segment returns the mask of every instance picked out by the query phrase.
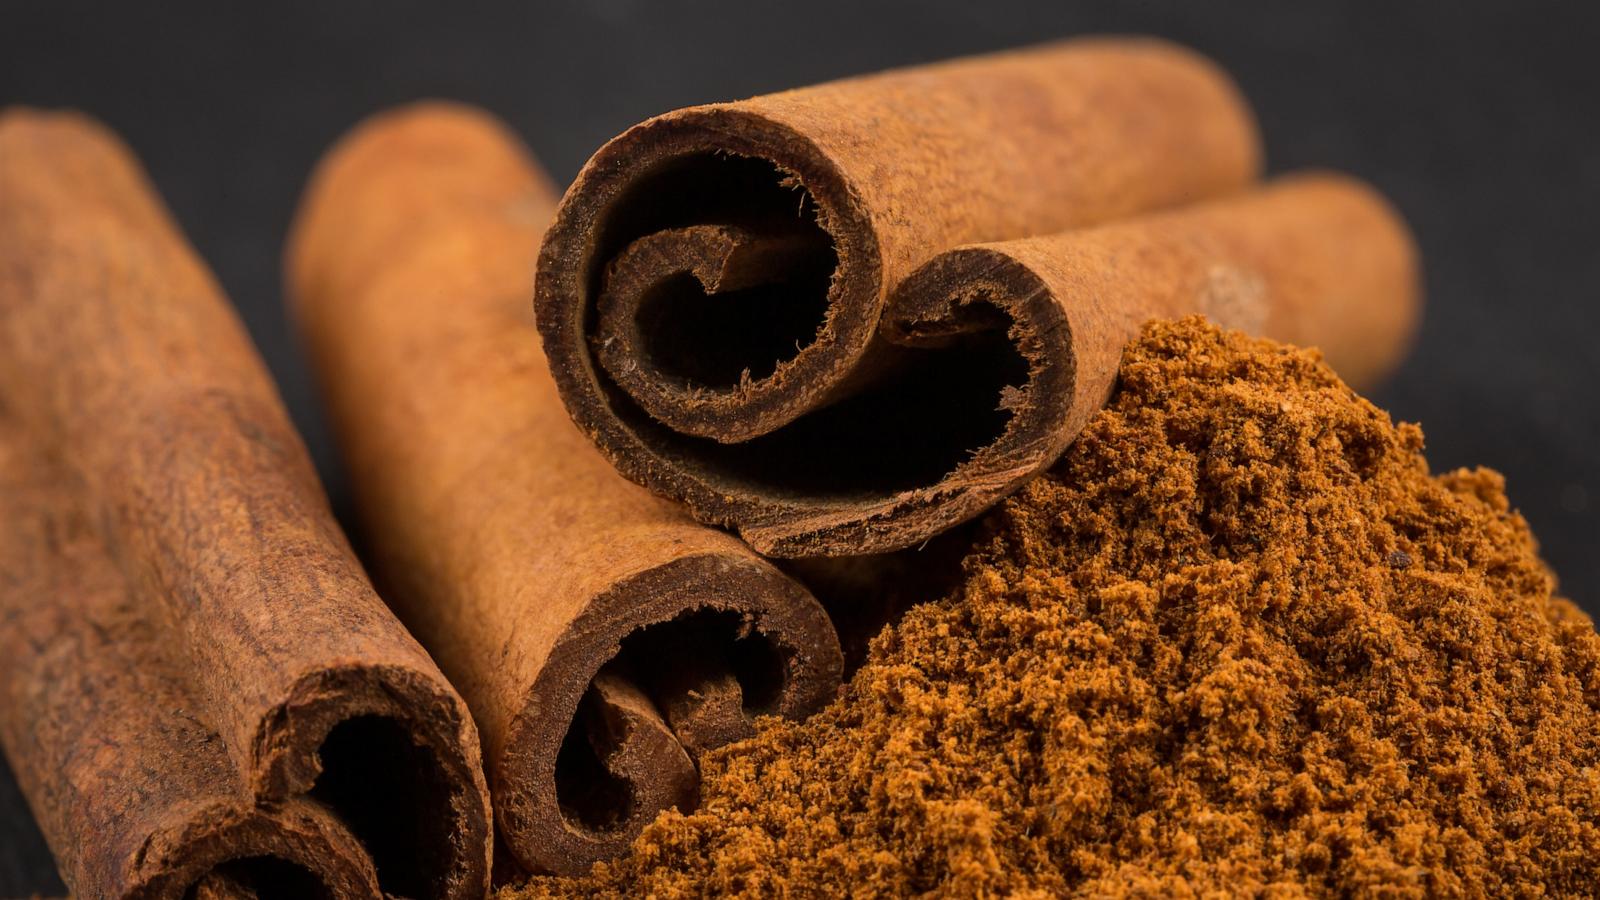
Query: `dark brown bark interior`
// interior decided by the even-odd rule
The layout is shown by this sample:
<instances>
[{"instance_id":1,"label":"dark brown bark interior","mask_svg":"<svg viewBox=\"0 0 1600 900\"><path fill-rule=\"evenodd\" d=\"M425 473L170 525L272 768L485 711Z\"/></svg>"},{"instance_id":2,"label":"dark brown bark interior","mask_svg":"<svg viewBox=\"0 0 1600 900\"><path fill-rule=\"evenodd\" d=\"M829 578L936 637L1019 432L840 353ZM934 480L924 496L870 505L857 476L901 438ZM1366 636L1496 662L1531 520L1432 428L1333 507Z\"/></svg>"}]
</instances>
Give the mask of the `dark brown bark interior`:
<instances>
[{"instance_id":1,"label":"dark brown bark interior","mask_svg":"<svg viewBox=\"0 0 1600 900\"><path fill-rule=\"evenodd\" d=\"M326 885L314 873L295 863L275 856L255 856L230 860L215 867L185 893L186 900L201 900L205 897L227 896L260 900L332 900Z\"/></svg>"},{"instance_id":2,"label":"dark brown bark interior","mask_svg":"<svg viewBox=\"0 0 1600 900\"><path fill-rule=\"evenodd\" d=\"M643 343L641 364L689 386L731 390L744 378L759 380L770 377L782 362L786 362L814 341L826 315L830 266L815 265L793 273L782 282L709 295L695 277L686 274L670 280L645 297L637 317Z\"/></svg>"},{"instance_id":3,"label":"dark brown bark interior","mask_svg":"<svg viewBox=\"0 0 1600 900\"><path fill-rule=\"evenodd\" d=\"M785 665L780 649L769 639L747 628L739 613L705 609L688 612L672 620L641 628L623 640L618 654L605 667L650 691L673 681L667 674L681 670L710 659L732 671L742 689L744 714L753 717L770 711L782 693ZM608 770L587 729L597 701L592 690L585 695L565 737L556 762L556 796L568 821L596 832L615 831L636 816L655 812L639 810L633 786ZM666 698L651 696L659 708Z\"/></svg>"},{"instance_id":4,"label":"dark brown bark interior","mask_svg":"<svg viewBox=\"0 0 1600 900\"><path fill-rule=\"evenodd\" d=\"M386 716L359 716L343 721L330 732L319 750L323 770L309 794L330 806L370 853L382 889L388 894L405 897L443 896L444 880L451 864L449 824L455 820L450 807L450 786L432 750L414 742L405 724Z\"/></svg>"},{"instance_id":5,"label":"dark brown bark interior","mask_svg":"<svg viewBox=\"0 0 1600 900\"><path fill-rule=\"evenodd\" d=\"M967 332L942 338L935 346L905 349L891 371L859 393L760 437L732 444L684 435L657 423L597 367L615 412L652 444L685 461L701 476L737 491L826 502L878 498L935 484L1003 433L1012 415L1002 407L1003 390L1025 385L1030 368L1007 334L1011 320L996 308L989 316L968 315ZM699 386L727 389L745 375L759 381L812 342L828 321L829 280L838 263L809 191L768 161L726 154L703 154L671 160L638 177L611 207L600 234L591 281L591 297L601 290L606 262L636 239L661 229L703 224L735 224L816 234L828 251L811 257L772 284L710 296L690 274L668 280L643 300L637 318L643 346L638 363ZM591 306L585 328L592 337L597 323Z\"/></svg>"}]
</instances>

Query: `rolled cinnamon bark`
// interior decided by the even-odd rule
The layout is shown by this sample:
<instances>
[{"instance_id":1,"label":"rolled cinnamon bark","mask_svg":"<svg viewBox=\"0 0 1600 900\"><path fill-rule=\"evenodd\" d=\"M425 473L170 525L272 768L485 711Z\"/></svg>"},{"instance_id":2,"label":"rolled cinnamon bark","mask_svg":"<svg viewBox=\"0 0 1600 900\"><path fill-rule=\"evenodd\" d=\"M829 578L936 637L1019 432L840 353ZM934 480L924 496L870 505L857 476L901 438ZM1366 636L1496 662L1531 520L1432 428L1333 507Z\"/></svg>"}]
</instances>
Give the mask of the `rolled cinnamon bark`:
<instances>
[{"instance_id":1,"label":"rolled cinnamon bark","mask_svg":"<svg viewBox=\"0 0 1600 900\"><path fill-rule=\"evenodd\" d=\"M68 504L39 499L6 544L31 560L28 580L7 589L6 645L24 658L8 667L7 692L22 699L1 709L7 748L75 891L88 895L182 896L186 892L294 895L308 885L339 895L383 893L411 897L481 897L487 889L490 824L476 733L466 708L427 655L377 597L334 521L299 438L243 329L120 143L97 125L74 115L12 110L0 116L0 409L72 490L82 516L66 520ZM50 726L31 736L30 710ZM143 763L125 769L121 751ZM58 610L29 609L47 598Z\"/></svg>"},{"instance_id":2,"label":"rolled cinnamon bark","mask_svg":"<svg viewBox=\"0 0 1600 900\"><path fill-rule=\"evenodd\" d=\"M1296 344L1321 347L1330 363L1355 385L1370 385L1399 363L1419 322L1421 299L1418 259L1408 228L1389 204L1366 184L1338 174L1315 173L1287 177L1240 197L1058 235L958 248L939 255L906 278L895 292L882 328L906 345L948 349L987 339L1000 340L1022 378L986 384L997 409L995 435L930 488L901 496L914 515L881 505L858 525L828 529L829 539L904 529L915 535L966 521L1051 464L1111 395L1123 348L1147 319L1203 314L1222 325Z\"/></svg>"},{"instance_id":3,"label":"rolled cinnamon bark","mask_svg":"<svg viewBox=\"0 0 1600 900\"><path fill-rule=\"evenodd\" d=\"M996 398L974 393L1018 374L1000 352L983 354L994 371L927 370L927 353L881 328L890 291L918 265L951 246L1044 234L1236 191L1255 179L1261 162L1253 119L1231 82L1210 63L1179 47L1149 39L1095 39L916 68L663 115L632 128L597 151L568 192L540 252L536 303L540 332L562 397L577 422L627 477L688 503L701 521L734 526L764 554L799 555L874 552L913 545L936 530L918 511L924 500L904 493L930 487L993 436L995 422L970 414L930 431L924 417L975 402L993 408ZM904 402L883 400L886 385L909 383Z\"/></svg>"},{"instance_id":4,"label":"rolled cinnamon bark","mask_svg":"<svg viewBox=\"0 0 1600 900\"><path fill-rule=\"evenodd\" d=\"M618 852L663 807L694 802L697 754L747 733L753 714L804 715L832 697L840 676L840 650L826 614L808 593L731 536L709 529L617 475L566 417L539 351L530 306L533 256L554 204L554 191L515 139L489 117L462 107L432 103L380 116L348 136L322 163L307 192L290 241L288 269L296 316L308 345L354 485L379 582L467 699L480 725L500 832L514 855L529 869L571 873Z\"/></svg>"},{"instance_id":5,"label":"rolled cinnamon bark","mask_svg":"<svg viewBox=\"0 0 1600 900\"><path fill-rule=\"evenodd\" d=\"M0 738L75 897L235 896L364 898L381 896L372 860L333 810L315 798L300 796L270 806L256 806L219 735L196 715L205 706L188 662L129 588L60 471L30 456L23 436L14 430L0 439L0 640Z\"/></svg>"}]
</instances>

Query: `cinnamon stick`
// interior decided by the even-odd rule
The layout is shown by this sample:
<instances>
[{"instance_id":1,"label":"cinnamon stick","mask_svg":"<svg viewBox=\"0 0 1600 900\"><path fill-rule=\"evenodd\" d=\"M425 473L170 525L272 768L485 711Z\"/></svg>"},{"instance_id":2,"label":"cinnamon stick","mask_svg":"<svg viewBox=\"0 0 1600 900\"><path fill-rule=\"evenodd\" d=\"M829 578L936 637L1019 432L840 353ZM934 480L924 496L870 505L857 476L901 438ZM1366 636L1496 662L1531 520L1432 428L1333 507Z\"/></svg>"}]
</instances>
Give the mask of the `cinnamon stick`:
<instances>
[{"instance_id":1,"label":"cinnamon stick","mask_svg":"<svg viewBox=\"0 0 1600 900\"><path fill-rule=\"evenodd\" d=\"M919 447L928 428L907 405L859 399L882 394L883 381L928 380L917 401L958 408L961 383L1005 378L1010 372L926 374L923 354L881 329L891 289L931 255L961 244L1044 234L1236 191L1258 176L1260 157L1254 119L1231 82L1213 64L1182 48L1152 39L1086 39L864 77L741 101L678 110L637 125L598 150L568 192L540 252L536 305L544 346L564 401L579 425L627 477L687 503L702 521L736 527L760 552L788 555L874 552L917 544L930 528L855 528L876 516L855 506L889 503L904 489L927 486L961 454L982 445L990 423L963 421L942 429L935 448ZM872 409L869 428L857 428L863 405Z\"/></svg>"},{"instance_id":2,"label":"cinnamon stick","mask_svg":"<svg viewBox=\"0 0 1600 900\"><path fill-rule=\"evenodd\" d=\"M1224 326L1322 349L1331 363L1355 383L1370 385L1398 363L1407 347L1420 313L1420 281L1415 246L1403 221L1380 195L1359 181L1330 172L1289 176L1242 196L1052 236L956 248L931 260L899 284L881 328L909 346L952 347L986 335L1003 336L1026 375L997 390L1003 424L992 439L930 486L901 499L917 511L904 517L879 506L858 525L829 528L830 540L860 530L937 531L969 519L1049 466L1111 395L1123 349L1147 319L1203 314Z\"/></svg>"},{"instance_id":3,"label":"cinnamon stick","mask_svg":"<svg viewBox=\"0 0 1600 900\"><path fill-rule=\"evenodd\" d=\"M381 896L371 858L332 809L304 795L261 808L249 801L247 787L217 733L197 716L205 704L188 663L133 595L60 470L30 456L22 435L13 427L0 444L0 637L0 736L75 897L239 896L245 886L266 897L312 883L339 899Z\"/></svg>"},{"instance_id":4,"label":"cinnamon stick","mask_svg":"<svg viewBox=\"0 0 1600 900\"><path fill-rule=\"evenodd\" d=\"M120 141L78 115L13 110L0 115L0 406L7 421L7 453L28 460L7 471L3 509L7 580L0 582L0 654L5 657L0 737L75 893L86 896L292 895L478 897L487 891L490 823L475 728L460 697L374 592L333 519L309 459L243 329Z\"/></svg>"},{"instance_id":5,"label":"cinnamon stick","mask_svg":"<svg viewBox=\"0 0 1600 900\"><path fill-rule=\"evenodd\" d=\"M467 699L480 726L500 832L513 854L529 869L573 873L618 852L664 806L692 804L698 779L694 761L701 752L747 733L754 713L802 716L832 697L841 673L839 645L824 611L806 591L729 535L697 525L685 513L619 477L567 418L538 347L530 305L533 255L554 206L554 190L514 138L484 113L433 103L382 115L356 129L321 164L306 195L289 243L288 272L294 304L355 489L379 583Z\"/></svg>"},{"instance_id":6,"label":"cinnamon stick","mask_svg":"<svg viewBox=\"0 0 1600 900\"><path fill-rule=\"evenodd\" d=\"M948 274L906 282L928 259L962 244L1029 239L1244 189L1259 164L1251 118L1224 76L1186 51L1153 41L1095 39L922 68L666 114L631 129L598 151L569 191L541 250L536 305L544 345L570 414L624 475L662 495L683 501L702 522L732 527L764 555L798 557L876 553L914 546L979 512L1048 464L1069 441L1115 370L1106 334L1129 335L1127 316L1191 308L1205 290L1249 304L1234 321L1286 339L1321 344L1349 378L1365 384L1398 361L1416 314L1410 240L1386 207L1360 190L1326 189L1330 201L1284 201L1196 219L1173 250L1150 246L1139 260L1097 256L1123 307L1072 291L990 299L1015 288L968 267L969 290L952 302ZM1251 253L1238 258L1202 236L1235 218L1272 220L1282 206L1293 236L1240 224ZM1027 301L1069 328L1014 320L1010 307ZM1216 283L1192 284L1190 267L1215 274ZM1337 270L1342 256L1352 257L1348 279Z\"/></svg>"}]
</instances>

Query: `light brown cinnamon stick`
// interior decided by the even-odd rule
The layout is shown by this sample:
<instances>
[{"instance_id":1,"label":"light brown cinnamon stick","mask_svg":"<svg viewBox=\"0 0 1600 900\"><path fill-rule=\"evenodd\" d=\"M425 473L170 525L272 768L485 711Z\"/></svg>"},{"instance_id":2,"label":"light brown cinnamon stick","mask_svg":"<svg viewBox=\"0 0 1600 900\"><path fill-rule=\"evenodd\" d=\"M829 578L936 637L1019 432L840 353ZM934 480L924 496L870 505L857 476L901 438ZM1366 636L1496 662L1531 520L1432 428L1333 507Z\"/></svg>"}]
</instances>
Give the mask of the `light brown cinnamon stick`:
<instances>
[{"instance_id":1,"label":"light brown cinnamon stick","mask_svg":"<svg viewBox=\"0 0 1600 900\"><path fill-rule=\"evenodd\" d=\"M901 491L927 486L990 436L990 424L965 413L933 435L918 410L888 402L873 407L871 429L856 427L862 396L881 395L885 381L926 380L925 401L943 389L950 410L969 400L993 407L996 397L963 397L964 387L1011 377L1011 370L927 373L920 353L881 329L890 292L916 265L955 245L1049 233L1240 190L1256 177L1260 164L1255 122L1234 87L1212 64L1182 48L1149 39L1089 39L917 68L665 114L626 131L595 154L567 194L540 252L536 310L546 352L570 414L627 477L687 503L704 522L733 526L763 553L795 555L875 552L917 544L934 529L882 525L876 506L898 504Z\"/></svg>"},{"instance_id":2,"label":"light brown cinnamon stick","mask_svg":"<svg viewBox=\"0 0 1600 900\"><path fill-rule=\"evenodd\" d=\"M1003 254L966 252L961 272L911 273L942 251L977 241L1019 241L1243 189L1258 167L1251 118L1224 77L1188 52L1152 41L1093 39L928 67L670 113L630 129L596 153L567 194L541 251L536 304L545 349L571 415L624 475L662 495L685 502L701 521L736 528L760 553L783 557L850 555L910 548L976 514L1048 464L1076 432L1114 374L1115 344L1131 317L1197 308L1281 338L1322 345L1348 378L1366 384L1398 362L1416 315L1415 275L1409 238L1386 206L1361 189L1332 187L1306 198L1202 217L1171 247L1149 245L1092 260L1103 272L1074 271L1071 278L1108 292L1089 296L1014 274ZM1281 215L1292 234L1250 228ZM1245 231L1233 242L1230 217Z\"/></svg>"},{"instance_id":3,"label":"light brown cinnamon stick","mask_svg":"<svg viewBox=\"0 0 1600 900\"><path fill-rule=\"evenodd\" d=\"M309 187L290 242L288 272L296 309L353 482L378 577L398 609L466 696L481 727L499 825L509 849L530 869L572 873L619 851L663 806L690 804L698 781L693 760L700 752L744 734L756 712L800 717L831 697L840 677L840 652L831 624L811 595L731 536L696 525L685 513L618 477L566 417L538 348L530 308L533 256L555 201L551 187L513 137L482 113L435 103L386 114L360 127L327 156Z\"/></svg>"},{"instance_id":4,"label":"light brown cinnamon stick","mask_svg":"<svg viewBox=\"0 0 1600 900\"><path fill-rule=\"evenodd\" d=\"M182 896L190 890L244 890L280 897L315 883L339 896L383 893L417 897L479 897L487 890L490 827L476 733L466 708L431 661L374 593L333 519L307 456L260 361L211 277L191 252L128 153L112 135L79 116L15 110L0 115L0 399L12 452L46 461L48 476L10 475L4 544L23 580L2 585L6 704L0 710L0 735L74 891L89 896ZM20 487L36 477L63 493L35 498Z\"/></svg>"}]
</instances>

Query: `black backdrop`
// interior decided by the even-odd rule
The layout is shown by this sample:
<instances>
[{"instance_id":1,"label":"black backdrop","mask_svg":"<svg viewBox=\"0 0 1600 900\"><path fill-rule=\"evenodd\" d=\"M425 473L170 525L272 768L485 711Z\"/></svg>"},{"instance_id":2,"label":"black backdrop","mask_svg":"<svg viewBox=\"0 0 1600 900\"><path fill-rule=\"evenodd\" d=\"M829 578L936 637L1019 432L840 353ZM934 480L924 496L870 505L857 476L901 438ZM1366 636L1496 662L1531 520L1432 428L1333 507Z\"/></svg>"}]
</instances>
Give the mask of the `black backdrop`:
<instances>
[{"instance_id":1,"label":"black backdrop","mask_svg":"<svg viewBox=\"0 0 1600 900\"><path fill-rule=\"evenodd\" d=\"M285 0L251 5L209 2L101 3L7 0L0 4L0 102L79 107L102 118L127 138L243 314L339 502L345 492L301 357L286 326L279 295L279 247L303 179L325 147L363 114L400 101L435 95L481 103L518 127L556 178L569 179L597 144L646 115L691 103L733 98L854 73L1088 32L1154 32L1197 47L1230 68L1259 112L1273 171L1323 164L1364 176L1388 193L1412 221L1424 251L1430 303L1420 343L1400 375L1374 398L1398 417L1423 422L1435 469L1485 463L1507 473L1513 502L1529 517L1569 596L1600 613L1600 349L1600 62L1600 7L1587 3L1382 3L1347 5L1253 2L865 2L829 0L792 5L634 0L485 5ZM9 773L0 765L0 897L62 890Z\"/></svg>"}]
</instances>

